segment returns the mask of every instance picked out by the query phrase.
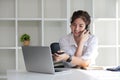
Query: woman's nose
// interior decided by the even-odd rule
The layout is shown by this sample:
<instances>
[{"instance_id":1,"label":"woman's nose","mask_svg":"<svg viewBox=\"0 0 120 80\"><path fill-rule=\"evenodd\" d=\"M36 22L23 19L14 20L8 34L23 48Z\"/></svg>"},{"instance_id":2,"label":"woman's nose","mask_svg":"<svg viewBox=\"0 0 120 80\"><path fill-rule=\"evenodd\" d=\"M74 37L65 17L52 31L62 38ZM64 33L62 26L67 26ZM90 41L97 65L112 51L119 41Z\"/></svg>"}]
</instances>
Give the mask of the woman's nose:
<instances>
[{"instance_id":1,"label":"woman's nose","mask_svg":"<svg viewBox=\"0 0 120 80\"><path fill-rule=\"evenodd\" d=\"M79 31L79 26L76 26L75 29L77 31Z\"/></svg>"}]
</instances>

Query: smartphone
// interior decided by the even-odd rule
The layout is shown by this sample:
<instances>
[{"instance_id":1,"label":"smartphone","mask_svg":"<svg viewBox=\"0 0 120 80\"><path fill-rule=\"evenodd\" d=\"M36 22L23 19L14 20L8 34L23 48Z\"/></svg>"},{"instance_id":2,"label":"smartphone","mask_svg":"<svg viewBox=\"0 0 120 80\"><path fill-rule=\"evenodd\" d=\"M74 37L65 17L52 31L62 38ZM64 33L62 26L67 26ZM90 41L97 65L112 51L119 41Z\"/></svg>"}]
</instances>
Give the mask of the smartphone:
<instances>
[{"instance_id":1,"label":"smartphone","mask_svg":"<svg viewBox=\"0 0 120 80\"><path fill-rule=\"evenodd\" d=\"M64 54L64 52L57 52L57 54L62 55L60 54Z\"/></svg>"},{"instance_id":2,"label":"smartphone","mask_svg":"<svg viewBox=\"0 0 120 80\"><path fill-rule=\"evenodd\" d=\"M60 49L59 43L52 43L50 46L52 54L57 53Z\"/></svg>"},{"instance_id":3,"label":"smartphone","mask_svg":"<svg viewBox=\"0 0 120 80\"><path fill-rule=\"evenodd\" d=\"M85 29L88 31L89 31L89 27L87 25Z\"/></svg>"},{"instance_id":4,"label":"smartphone","mask_svg":"<svg viewBox=\"0 0 120 80\"><path fill-rule=\"evenodd\" d=\"M85 29L86 29L86 33L88 30L90 35L89 27L88 25Z\"/></svg>"}]
</instances>

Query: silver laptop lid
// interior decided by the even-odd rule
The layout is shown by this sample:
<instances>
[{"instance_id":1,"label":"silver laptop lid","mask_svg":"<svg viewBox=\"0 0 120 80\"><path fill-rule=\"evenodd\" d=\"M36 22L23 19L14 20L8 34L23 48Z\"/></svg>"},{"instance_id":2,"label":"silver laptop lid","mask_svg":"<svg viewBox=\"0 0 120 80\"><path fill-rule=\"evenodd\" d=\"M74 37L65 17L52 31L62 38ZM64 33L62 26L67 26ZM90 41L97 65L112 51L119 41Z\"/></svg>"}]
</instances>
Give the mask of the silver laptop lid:
<instances>
[{"instance_id":1,"label":"silver laptop lid","mask_svg":"<svg viewBox=\"0 0 120 80\"><path fill-rule=\"evenodd\" d=\"M54 73L55 72L53 63L51 51L49 47L37 46L22 46L22 48L25 64L27 72L28 71L36 72L47 73Z\"/></svg>"}]
</instances>

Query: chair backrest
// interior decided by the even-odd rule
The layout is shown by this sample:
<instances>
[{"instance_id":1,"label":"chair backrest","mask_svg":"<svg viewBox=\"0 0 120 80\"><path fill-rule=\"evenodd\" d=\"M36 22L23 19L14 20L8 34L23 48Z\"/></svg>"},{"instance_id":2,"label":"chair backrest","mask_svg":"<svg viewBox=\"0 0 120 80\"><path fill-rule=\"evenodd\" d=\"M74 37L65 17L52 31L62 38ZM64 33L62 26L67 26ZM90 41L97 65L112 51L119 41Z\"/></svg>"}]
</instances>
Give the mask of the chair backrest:
<instances>
[{"instance_id":1,"label":"chair backrest","mask_svg":"<svg viewBox=\"0 0 120 80\"><path fill-rule=\"evenodd\" d=\"M53 44L52 42L50 46L51 50L52 54L53 54L60 50L60 47L58 42L54 42Z\"/></svg>"},{"instance_id":2,"label":"chair backrest","mask_svg":"<svg viewBox=\"0 0 120 80\"><path fill-rule=\"evenodd\" d=\"M53 44L52 42L50 46L51 50L52 54L53 54L60 50L60 47L58 42L53 42ZM55 62L54 65L55 68L64 68L63 62Z\"/></svg>"}]
</instances>

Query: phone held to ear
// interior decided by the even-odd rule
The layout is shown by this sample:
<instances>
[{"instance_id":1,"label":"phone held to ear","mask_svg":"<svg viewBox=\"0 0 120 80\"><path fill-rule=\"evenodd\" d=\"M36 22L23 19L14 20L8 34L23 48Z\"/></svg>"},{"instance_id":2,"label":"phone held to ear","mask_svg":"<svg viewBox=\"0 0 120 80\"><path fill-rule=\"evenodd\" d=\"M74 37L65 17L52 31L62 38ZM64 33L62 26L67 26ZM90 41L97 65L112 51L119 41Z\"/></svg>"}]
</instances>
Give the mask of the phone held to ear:
<instances>
[{"instance_id":1,"label":"phone held to ear","mask_svg":"<svg viewBox=\"0 0 120 80\"><path fill-rule=\"evenodd\" d=\"M90 33L89 28L87 26L86 29L86 33L88 30L90 35Z\"/></svg>"},{"instance_id":2,"label":"phone held to ear","mask_svg":"<svg viewBox=\"0 0 120 80\"><path fill-rule=\"evenodd\" d=\"M85 31L89 31L89 28L88 27L84 28L87 30Z\"/></svg>"}]
</instances>

